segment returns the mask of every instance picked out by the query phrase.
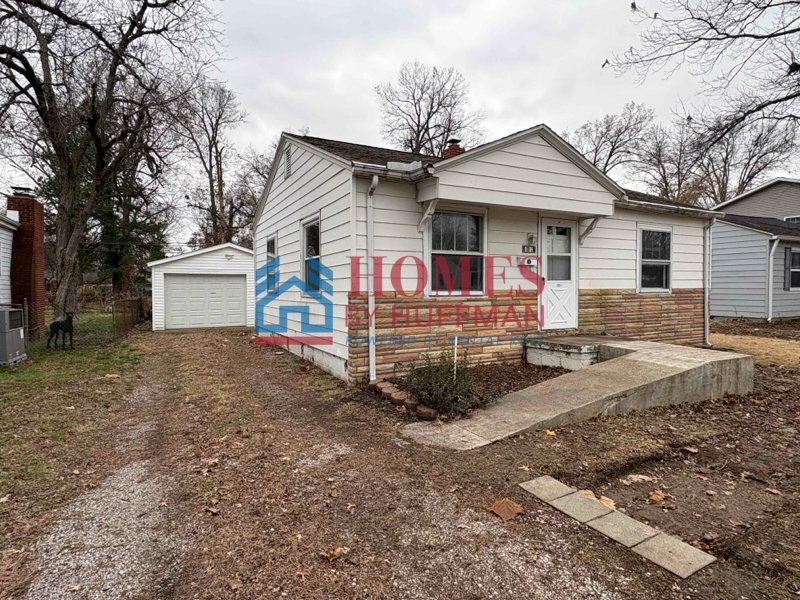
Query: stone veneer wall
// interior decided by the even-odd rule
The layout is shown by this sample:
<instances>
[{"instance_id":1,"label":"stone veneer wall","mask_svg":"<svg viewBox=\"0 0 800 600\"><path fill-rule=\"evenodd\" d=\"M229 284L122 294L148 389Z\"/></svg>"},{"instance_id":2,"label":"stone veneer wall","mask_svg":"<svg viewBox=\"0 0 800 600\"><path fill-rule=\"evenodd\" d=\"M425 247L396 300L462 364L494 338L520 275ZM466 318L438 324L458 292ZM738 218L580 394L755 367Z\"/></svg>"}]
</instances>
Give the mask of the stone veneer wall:
<instances>
[{"instance_id":1,"label":"stone veneer wall","mask_svg":"<svg viewBox=\"0 0 800 600\"><path fill-rule=\"evenodd\" d=\"M634 338L686 344L700 344L704 342L703 289L681 289L665 294L640 294L633 290L579 290L579 330L539 331L534 321L537 309L537 297L530 295L488 298L432 297L405 297L392 293L386 293L376 298L376 351L378 380L402 373L412 364L421 360L426 352L452 348L452 335L459 334L460 351L466 349L472 362L486 363L522 360L524 336L552 336L578 333L607 333ZM368 348L367 295L350 293L348 315L349 346L348 375L352 382L364 380L368 377ZM506 318L511 309L520 319ZM440 325L436 310L444 308ZM490 317L492 308L496 310L496 320ZM454 314L461 310L461 319ZM429 325L429 313L434 317ZM490 319L485 325L482 317Z\"/></svg>"},{"instance_id":2,"label":"stone veneer wall","mask_svg":"<svg viewBox=\"0 0 800 600\"><path fill-rule=\"evenodd\" d=\"M472 363L503 362L522 359L525 336L539 334L536 320L538 303L535 294L516 294L512 297L407 297L391 292L376 297L376 374L379 379L402 373L412 364L421 360L427 352L452 348L452 336L459 335L459 353L466 350ZM348 372L351 381L365 380L368 375L368 350L367 295L350 293L348 310L349 349Z\"/></svg>"},{"instance_id":3,"label":"stone veneer wall","mask_svg":"<svg viewBox=\"0 0 800 600\"><path fill-rule=\"evenodd\" d=\"M579 328L582 333L606 333L638 339L697 345L704 343L704 294L702 288L694 289L677 289L669 293L638 293L634 290L579 290Z\"/></svg>"}]
</instances>

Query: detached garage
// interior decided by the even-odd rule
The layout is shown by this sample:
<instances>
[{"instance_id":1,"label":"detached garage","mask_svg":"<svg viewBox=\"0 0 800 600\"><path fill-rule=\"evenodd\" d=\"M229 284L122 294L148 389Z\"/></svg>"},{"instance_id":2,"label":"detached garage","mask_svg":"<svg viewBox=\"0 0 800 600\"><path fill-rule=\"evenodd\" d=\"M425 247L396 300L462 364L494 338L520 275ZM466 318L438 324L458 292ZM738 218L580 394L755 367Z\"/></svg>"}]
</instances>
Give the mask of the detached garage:
<instances>
[{"instance_id":1,"label":"detached garage","mask_svg":"<svg viewBox=\"0 0 800 600\"><path fill-rule=\"evenodd\" d=\"M254 263L252 250L228 243L148 263L152 273L152 330L221 327L254 327Z\"/></svg>"}]
</instances>

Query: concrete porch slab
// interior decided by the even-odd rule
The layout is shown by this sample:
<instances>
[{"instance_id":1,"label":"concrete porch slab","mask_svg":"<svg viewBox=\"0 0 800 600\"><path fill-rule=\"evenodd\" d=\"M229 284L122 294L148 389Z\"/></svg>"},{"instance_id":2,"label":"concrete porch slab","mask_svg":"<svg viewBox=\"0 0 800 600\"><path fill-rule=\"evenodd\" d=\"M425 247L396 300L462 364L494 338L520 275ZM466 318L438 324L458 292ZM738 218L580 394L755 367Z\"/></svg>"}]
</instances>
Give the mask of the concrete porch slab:
<instances>
[{"instance_id":1,"label":"concrete porch slab","mask_svg":"<svg viewBox=\"0 0 800 600\"><path fill-rule=\"evenodd\" d=\"M595 337L582 336L574 338L553 338L562 348L571 343L579 347L595 344L601 362L504 396L487 409L477 411L469 418L441 425L421 422L405 425L401 434L423 444L458 450L468 450L483 446L530 428L551 428L604 415L616 415L657 406L703 401L722 397L727 394L741 395L752 392L753 378L753 360L746 355L652 342L633 341L599 336Z\"/></svg>"}]
</instances>

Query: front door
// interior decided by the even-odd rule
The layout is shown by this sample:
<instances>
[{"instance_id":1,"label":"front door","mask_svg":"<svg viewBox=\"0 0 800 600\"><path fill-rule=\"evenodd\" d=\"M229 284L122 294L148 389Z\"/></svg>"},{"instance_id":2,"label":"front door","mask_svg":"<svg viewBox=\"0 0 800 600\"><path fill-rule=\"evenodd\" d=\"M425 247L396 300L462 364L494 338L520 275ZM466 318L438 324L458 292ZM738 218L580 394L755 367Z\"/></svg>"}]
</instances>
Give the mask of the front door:
<instances>
[{"instance_id":1,"label":"front door","mask_svg":"<svg viewBox=\"0 0 800 600\"><path fill-rule=\"evenodd\" d=\"M577 267L576 263L577 237L577 223L573 221L543 219L542 270L545 282L541 303L543 308L543 329L569 329L577 327Z\"/></svg>"}]
</instances>

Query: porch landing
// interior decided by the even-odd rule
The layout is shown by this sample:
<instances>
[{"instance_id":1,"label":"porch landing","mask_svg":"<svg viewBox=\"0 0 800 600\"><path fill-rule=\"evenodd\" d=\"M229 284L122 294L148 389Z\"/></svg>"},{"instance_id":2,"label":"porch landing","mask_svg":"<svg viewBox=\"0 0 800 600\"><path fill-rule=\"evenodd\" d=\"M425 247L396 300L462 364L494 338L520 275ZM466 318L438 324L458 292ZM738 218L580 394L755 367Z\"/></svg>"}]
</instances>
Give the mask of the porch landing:
<instances>
[{"instance_id":1,"label":"porch landing","mask_svg":"<svg viewBox=\"0 0 800 600\"><path fill-rule=\"evenodd\" d=\"M727 394L743 395L751 392L753 387L753 360L747 355L653 342L627 340L604 336L576 336L528 341L528 349L538 354L549 349L562 355L574 351L595 356L596 363L522 390L508 394L489 407L475 412L471 417L441 425L425 422L409 424L402 429L403 435L421 444L457 450L468 450L483 446L530 428L550 428L586 420L601 415L616 415L657 406L703 401L722 397Z\"/></svg>"}]
</instances>

